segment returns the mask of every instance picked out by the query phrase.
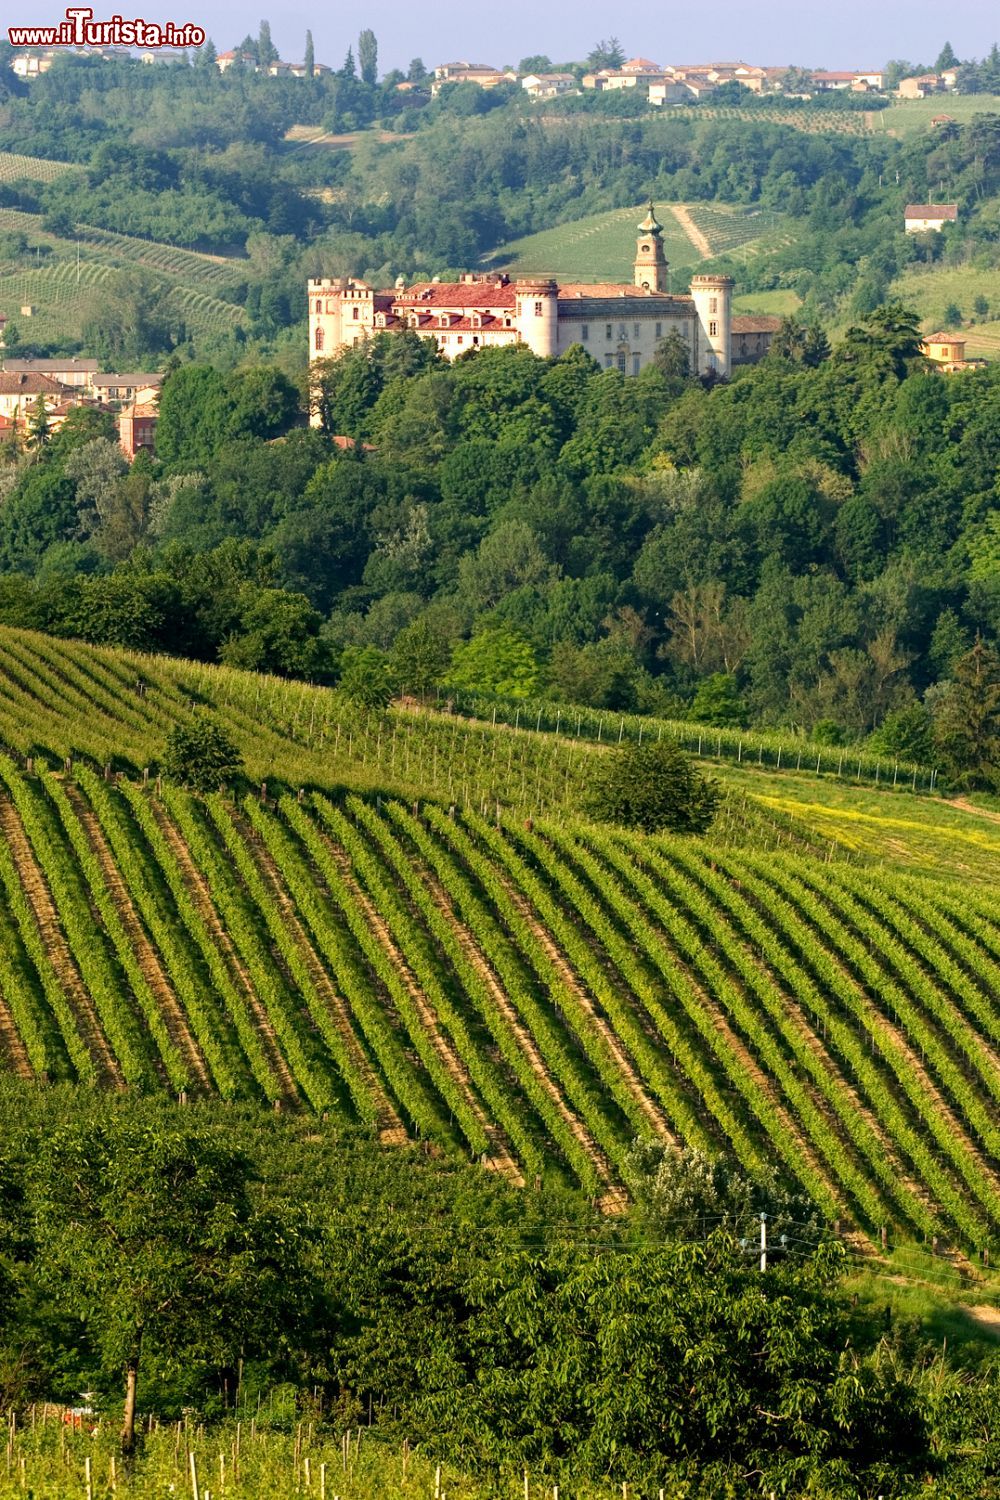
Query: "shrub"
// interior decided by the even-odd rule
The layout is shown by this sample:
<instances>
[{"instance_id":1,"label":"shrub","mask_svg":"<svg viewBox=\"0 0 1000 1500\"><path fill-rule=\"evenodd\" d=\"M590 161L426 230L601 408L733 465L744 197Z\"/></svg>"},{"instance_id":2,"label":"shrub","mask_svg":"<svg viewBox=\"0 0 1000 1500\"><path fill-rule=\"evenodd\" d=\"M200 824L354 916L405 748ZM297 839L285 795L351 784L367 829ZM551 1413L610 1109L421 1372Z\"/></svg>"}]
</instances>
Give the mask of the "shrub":
<instances>
[{"instance_id":1,"label":"shrub","mask_svg":"<svg viewBox=\"0 0 1000 1500\"><path fill-rule=\"evenodd\" d=\"M227 731L206 712L200 710L185 724L176 724L169 733L162 763L164 772L171 778L201 792L215 791L226 782L242 772L243 756Z\"/></svg>"},{"instance_id":2,"label":"shrub","mask_svg":"<svg viewBox=\"0 0 1000 1500\"><path fill-rule=\"evenodd\" d=\"M625 746L610 752L605 758L588 799L588 812L602 821L615 822L653 832L664 830L686 833L704 833L711 824L720 796L715 783L705 779L694 770L688 757L674 744L665 740L638 746Z\"/></svg>"}]
</instances>

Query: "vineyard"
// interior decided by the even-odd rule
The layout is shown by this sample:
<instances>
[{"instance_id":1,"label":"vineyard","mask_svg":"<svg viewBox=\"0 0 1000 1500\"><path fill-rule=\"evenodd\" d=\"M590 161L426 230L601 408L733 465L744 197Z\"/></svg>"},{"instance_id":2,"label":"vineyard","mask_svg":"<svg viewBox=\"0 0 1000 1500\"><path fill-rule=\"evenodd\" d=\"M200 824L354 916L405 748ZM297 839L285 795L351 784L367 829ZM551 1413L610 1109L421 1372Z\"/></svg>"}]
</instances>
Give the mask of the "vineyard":
<instances>
[{"instance_id":1,"label":"vineyard","mask_svg":"<svg viewBox=\"0 0 1000 1500\"><path fill-rule=\"evenodd\" d=\"M0 1043L9 1068L26 1077L267 1101L280 1108L322 1110L391 1142L417 1136L448 1157L476 1157L517 1183L557 1174L615 1208L636 1136L730 1152L751 1172L772 1154L833 1221L952 1240L970 1252L991 1244L1000 1225L1000 1011L1000 922L991 890L816 856L610 832L569 820L588 748L521 731L516 764L502 764L515 732L413 717L410 738L383 724L380 746L304 719L328 693L159 659L157 681L117 654L5 631L2 681L4 738L20 756L0 758L0 931ZM286 753L284 784L198 799L136 772L175 720L215 677L220 711L266 761ZM558 816L532 822L459 797L455 774L463 762L469 778L535 776ZM375 789L417 756L415 734L429 734L420 779L438 778L442 800L413 800ZM133 774L120 776L108 751L115 730ZM78 758L52 770L40 751ZM285 790L299 781L328 792Z\"/></svg>"},{"instance_id":2,"label":"vineyard","mask_svg":"<svg viewBox=\"0 0 1000 1500\"><path fill-rule=\"evenodd\" d=\"M24 180L48 183L55 180L69 171L77 171L81 169L71 163L46 159L9 152L0 151L0 183L11 183Z\"/></svg>"},{"instance_id":3,"label":"vineyard","mask_svg":"<svg viewBox=\"0 0 1000 1500\"><path fill-rule=\"evenodd\" d=\"M118 274L138 268L159 284L166 306L199 333L224 334L243 320L242 307L227 298L240 281L239 262L83 225L78 226L71 240L41 229L41 216L9 208L0 208L0 229L29 236L29 249L14 262L6 262L0 275L0 310L15 317L23 304L37 307L32 324L41 337L64 336L68 326L75 325L78 335L85 319L92 312L94 288L113 293Z\"/></svg>"},{"instance_id":4,"label":"vineyard","mask_svg":"<svg viewBox=\"0 0 1000 1500\"><path fill-rule=\"evenodd\" d=\"M505 265L520 274L537 270L568 280L619 280L634 258L636 226L644 213L644 204L631 209L617 209L543 231L501 247L488 258L491 265ZM679 206L681 214L659 212L664 226L663 240L666 257L674 268L692 267L705 259L707 244L710 255L758 253L789 241L786 219L769 212L743 212L724 205L693 203Z\"/></svg>"}]
</instances>

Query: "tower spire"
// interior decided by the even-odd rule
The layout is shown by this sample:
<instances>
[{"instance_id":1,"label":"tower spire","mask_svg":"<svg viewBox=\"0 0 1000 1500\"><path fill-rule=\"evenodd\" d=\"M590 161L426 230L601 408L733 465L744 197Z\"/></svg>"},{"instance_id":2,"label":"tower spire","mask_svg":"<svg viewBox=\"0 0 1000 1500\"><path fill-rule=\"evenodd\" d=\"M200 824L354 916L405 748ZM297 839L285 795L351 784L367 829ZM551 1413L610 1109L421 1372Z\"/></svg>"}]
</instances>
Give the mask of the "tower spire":
<instances>
[{"instance_id":1,"label":"tower spire","mask_svg":"<svg viewBox=\"0 0 1000 1500\"><path fill-rule=\"evenodd\" d=\"M668 266L662 242L662 227L657 221L653 203L650 199L646 216L638 226L639 233L636 258L634 264L634 284L646 290L661 292L667 289Z\"/></svg>"}]
</instances>

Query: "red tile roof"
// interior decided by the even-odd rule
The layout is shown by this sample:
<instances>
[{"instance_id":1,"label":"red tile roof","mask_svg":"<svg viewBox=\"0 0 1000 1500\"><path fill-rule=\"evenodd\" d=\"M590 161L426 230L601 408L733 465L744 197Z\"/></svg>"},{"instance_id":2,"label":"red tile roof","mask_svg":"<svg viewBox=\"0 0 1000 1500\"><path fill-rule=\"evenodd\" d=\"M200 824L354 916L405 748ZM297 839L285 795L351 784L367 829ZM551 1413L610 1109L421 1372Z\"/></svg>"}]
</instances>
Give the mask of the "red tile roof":
<instances>
[{"instance_id":1,"label":"red tile roof","mask_svg":"<svg viewBox=\"0 0 1000 1500\"><path fill-rule=\"evenodd\" d=\"M671 301L688 300L691 298L679 298L666 293L656 293L641 287L617 283L569 283L560 285L558 291L558 301L578 300L589 298L597 298L642 299L647 300L658 298Z\"/></svg>"},{"instance_id":2,"label":"red tile roof","mask_svg":"<svg viewBox=\"0 0 1000 1500\"><path fill-rule=\"evenodd\" d=\"M8 372L0 371L0 395L56 395L62 397L70 397L77 394L76 389L62 384L46 375L33 372Z\"/></svg>"},{"instance_id":3,"label":"red tile roof","mask_svg":"<svg viewBox=\"0 0 1000 1500\"><path fill-rule=\"evenodd\" d=\"M492 281L463 283L432 283L418 284L400 291L391 298L395 310L444 310L465 308L478 309L512 308L515 304L515 289L511 283L499 284Z\"/></svg>"},{"instance_id":4,"label":"red tile roof","mask_svg":"<svg viewBox=\"0 0 1000 1500\"><path fill-rule=\"evenodd\" d=\"M771 332L777 332L781 325L783 319L774 315L738 315L731 318L731 333L736 334L749 334Z\"/></svg>"},{"instance_id":5,"label":"red tile roof","mask_svg":"<svg viewBox=\"0 0 1000 1500\"><path fill-rule=\"evenodd\" d=\"M909 219L939 219L951 221L956 221L958 216L958 204L912 204L906 206L904 210L904 218Z\"/></svg>"}]
</instances>

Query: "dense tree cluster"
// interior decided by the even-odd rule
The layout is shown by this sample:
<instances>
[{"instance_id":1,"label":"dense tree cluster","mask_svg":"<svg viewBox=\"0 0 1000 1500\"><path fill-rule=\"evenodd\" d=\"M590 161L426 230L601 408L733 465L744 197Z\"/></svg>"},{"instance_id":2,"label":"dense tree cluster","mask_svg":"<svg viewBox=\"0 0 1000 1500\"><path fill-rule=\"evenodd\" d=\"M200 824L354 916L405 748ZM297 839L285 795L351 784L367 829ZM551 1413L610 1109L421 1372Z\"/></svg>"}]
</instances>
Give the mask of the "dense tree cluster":
<instances>
[{"instance_id":1,"label":"dense tree cluster","mask_svg":"<svg viewBox=\"0 0 1000 1500\"><path fill-rule=\"evenodd\" d=\"M678 374L669 357L633 378L600 369L581 347L546 363L523 348L478 352L448 366L416 335L386 335L320 366L312 398L324 430L303 428L289 381L267 366L224 376L208 366L180 365L164 384L157 462L141 457L127 470L102 418L83 411L0 472L0 616L4 621L329 681L350 670L353 697L376 704L393 692L552 697L596 707L687 715L712 724L797 725L830 743L875 735L879 752L992 779L993 749L977 758L948 727L962 694L982 694L985 745L996 745L993 642L1000 636L1000 550L995 515L1000 380L992 368L942 379L924 367L913 317L889 306L860 321L831 353L823 337L790 323L765 362L712 389ZM975 672L962 662L980 638Z\"/></svg>"},{"instance_id":2,"label":"dense tree cluster","mask_svg":"<svg viewBox=\"0 0 1000 1500\"><path fill-rule=\"evenodd\" d=\"M998 1470L995 1444L996 1374L985 1368L973 1378L923 1351L911 1331L852 1315L837 1291L842 1256L810 1227L809 1210L773 1182L751 1185L726 1165L638 1149L635 1160L636 1212L622 1224L609 1221L555 1183L528 1197L475 1168L438 1165L416 1151L390 1153L313 1121L280 1122L246 1108L95 1099L7 1084L0 1093L0 1376L5 1404L93 1393L109 1415L124 1408L123 1446L136 1442L135 1413L221 1412L240 1380L244 1402L284 1381L316 1412L319 1393L341 1426L368 1417L480 1474L499 1476L529 1463L533 1472L680 1486L692 1497L722 1494L755 1474L755 1488L828 1496L984 1493ZM761 1275L752 1234L759 1201L796 1228Z\"/></svg>"}]
</instances>

